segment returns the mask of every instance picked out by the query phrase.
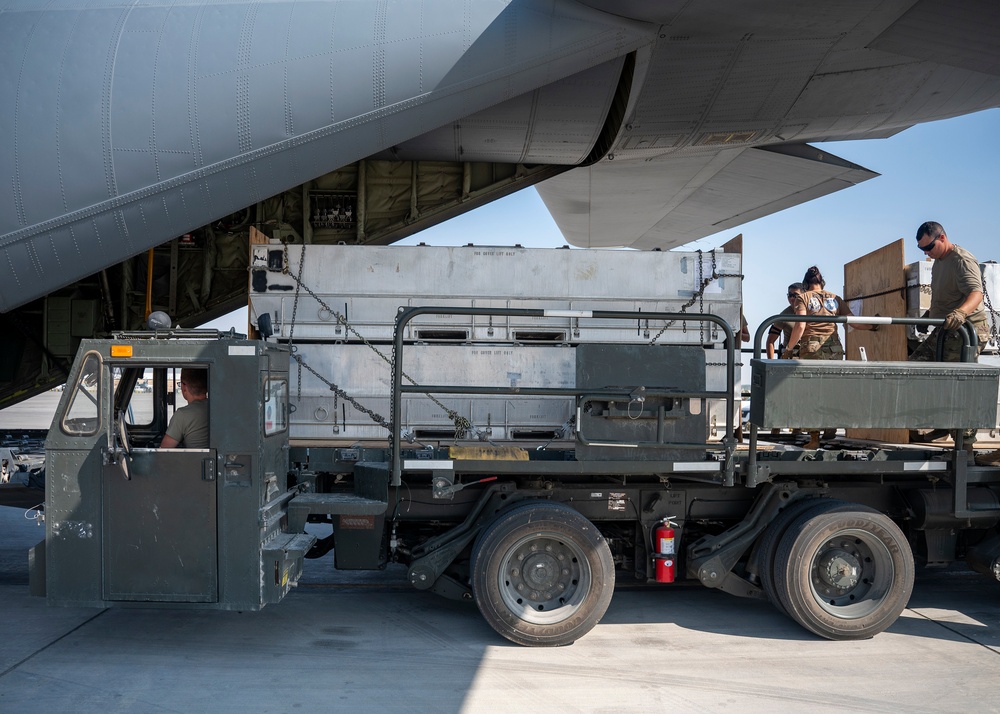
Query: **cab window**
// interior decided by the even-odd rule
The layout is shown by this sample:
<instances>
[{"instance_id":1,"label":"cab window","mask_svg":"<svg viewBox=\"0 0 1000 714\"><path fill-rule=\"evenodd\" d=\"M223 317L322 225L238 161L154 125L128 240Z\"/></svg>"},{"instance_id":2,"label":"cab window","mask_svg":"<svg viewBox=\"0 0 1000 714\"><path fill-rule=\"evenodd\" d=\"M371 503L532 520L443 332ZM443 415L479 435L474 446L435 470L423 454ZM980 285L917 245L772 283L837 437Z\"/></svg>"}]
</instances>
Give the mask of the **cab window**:
<instances>
[{"instance_id":1,"label":"cab window","mask_svg":"<svg viewBox=\"0 0 1000 714\"><path fill-rule=\"evenodd\" d=\"M166 367L158 365L131 362L112 369L115 382L114 414L122 414L130 446L137 448L160 448L169 424L176 411L188 404L182 388L182 368L175 366ZM193 369L205 371L205 367L197 366Z\"/></svg>"},{"instance_id":2,"label":"cab window","mask_svg":"<svg viewBox=\"0 0 1000 714\"><path fill-rule=\"evenodd\" d=\"M266 380L264 392L264 435L269 436L284 431L287 427L288 399L288 386L287 379L270 377Z\"/></svg>"},{"instance_id":3,"label":"cab window","mask_svg":"<svg viewBox=\"0 0 1000 714\"><path fill-rule=\"evenodd\" d=\"M115 383L115 413L124 412L126 423L131 427L141 427L148 428L153 424L156 414L153 393L154 369L131 365L127 367L113 367L112 372Z\"/></svg>"},{"instance_id":4,"label":"cab window","mask_svg":"<svg viewBox=\"0 0 1000 714\"><path fill-rule=\"evenodd\" d=\"M91 352L85 356L78 378L73 386L61 424L61 428L66 434L78 436L94 435L100 426L101 403L101 375L102 363L99 353Z\"/></svg>"}]
</instances>

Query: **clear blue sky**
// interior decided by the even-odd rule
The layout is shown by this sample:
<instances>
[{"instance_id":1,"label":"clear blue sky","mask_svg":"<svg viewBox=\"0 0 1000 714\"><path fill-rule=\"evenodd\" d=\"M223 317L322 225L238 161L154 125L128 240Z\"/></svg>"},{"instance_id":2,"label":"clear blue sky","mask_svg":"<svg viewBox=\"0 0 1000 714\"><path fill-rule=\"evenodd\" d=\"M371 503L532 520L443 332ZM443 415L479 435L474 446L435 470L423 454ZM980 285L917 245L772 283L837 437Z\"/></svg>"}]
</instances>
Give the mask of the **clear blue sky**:
<instances>
[{"instance_id":1,"label":"clear blue sky","mask_svg":"<svg viewBox=\"0 0 1000 714\"><path fill-rule=\"evenodd\" d=\"M786 284L800 280L808 266L818 264L827 281L827 289L843 294L843 265L902 237L906 244L906 263L922 259L914 240L915 229L926 219L941 222L952 241L970 250L981 261L1000 260L1000 108L964 117L916 126L888 139L818 144L837 156L882 174L865 183L700 240L680 249L710 250L742 232L744 239L744 300L746 316L753 330L761 320L784 309ZM518 243L527 247L558 247L566 243L535 190L530 188L426 230L402 243L506 245ZM210 325L245 329L245 312L239 311Z\"/></svg>"}]
</instances>

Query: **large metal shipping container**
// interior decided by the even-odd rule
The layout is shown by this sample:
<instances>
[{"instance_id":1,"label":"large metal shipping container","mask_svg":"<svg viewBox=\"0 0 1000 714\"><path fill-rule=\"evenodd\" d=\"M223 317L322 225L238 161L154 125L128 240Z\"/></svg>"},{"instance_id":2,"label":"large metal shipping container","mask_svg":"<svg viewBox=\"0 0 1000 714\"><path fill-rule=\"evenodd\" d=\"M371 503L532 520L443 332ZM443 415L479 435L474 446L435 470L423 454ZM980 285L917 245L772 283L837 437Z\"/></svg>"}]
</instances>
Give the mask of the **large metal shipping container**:
<instances>
[{"instance_id":1,"label":"large metal shipping container","mask_svg":"<svg viewBox=\"0 0 1000 714\"><path fill-rule=\"evenodd\" d=\"M330 389L331 382L376 414L389 417L391 341L396 314L401 306L536 308L552 310L614 310L638 312L705 312L721 316L738 334L741 297L740 254L512 248L508 247L388 247L259 245L253 248L250 301L253 315L269 314L276 340L294 343L303 368L293 359L291 397L294 408L290 425L292 438L345 441L385 439L386 430ZM705 345L705 386L712 390L724 390L726 382L724 336L717 326L696 321L602 320L573 317L505 317L422 315L407 325L404 371L418 383L490 386L575 387L576 345L592 343ZM566 426L576 408L572 400L562 397L517 397L445 395L436 399L474 425L467 438L500 441L571 441L573 432ZM454 438L454 426L445 409L426 396L405 395L401 422L406 434L418 440ZM725 436L725 409L721 399L705 404L707 441Z\"/></svg>"}]
</instances>

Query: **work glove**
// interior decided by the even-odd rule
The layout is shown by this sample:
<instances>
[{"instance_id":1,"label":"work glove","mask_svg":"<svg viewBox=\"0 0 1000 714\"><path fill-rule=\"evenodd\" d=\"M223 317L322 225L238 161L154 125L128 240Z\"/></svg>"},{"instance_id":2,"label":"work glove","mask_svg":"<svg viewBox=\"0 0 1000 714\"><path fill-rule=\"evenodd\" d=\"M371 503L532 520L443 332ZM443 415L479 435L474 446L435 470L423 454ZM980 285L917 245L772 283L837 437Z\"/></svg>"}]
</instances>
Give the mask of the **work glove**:
<instances>
[{"instance_id":1,"label":"work glove","mask_svg":"<svg viewBox=\"0 0 1000 714\"><path fill-rule=\"evenodd\" d=\"M960 328L965 323L967 316L965 312L959 309L955 309L946 316L943 326L946 331L954 331Z\"/></svg>"},{"instance_id":2,"label":"work glove","mask_svg":"<svg viewBox=\"0 0 1000 714\"><path fill-rule=\"evenodd\" d=\"M781 359L792 359L793 357L793 353L791 349L787 349L781 353Z\"/></svg>"}]
</instances>

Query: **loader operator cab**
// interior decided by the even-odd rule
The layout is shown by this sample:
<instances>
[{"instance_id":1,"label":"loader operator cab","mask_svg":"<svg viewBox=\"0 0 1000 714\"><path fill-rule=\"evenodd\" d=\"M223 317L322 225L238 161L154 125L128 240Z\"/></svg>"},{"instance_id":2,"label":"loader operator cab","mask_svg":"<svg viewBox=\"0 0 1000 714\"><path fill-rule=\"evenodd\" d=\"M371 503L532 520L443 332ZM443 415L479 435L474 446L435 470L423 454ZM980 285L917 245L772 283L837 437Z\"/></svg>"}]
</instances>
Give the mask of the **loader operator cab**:
<instances>
[{"instance_id":1,"label":"loader operator cab","mask_svg":"<svg viewBox=\"0 0 1000 714\"><path fill-rule=\"evenodd\" d=\"M174 413L188 404L182 393L181 366L168 367L153 365L135 365L126 367L113 367L111 375L114 383L113 412L120 424L122 445L132 448L159 448ZM210 368L191 365L194 369L201 369L210 374ZM191 448L191 444L180 444L184 448ZM208 424L211 425L210 402ZM211 433L209 429L209 443L211 443Z\"/></svg>"},{"instance_id":2,"label":"loader operator cab","mask_svg":"<svg viewBox=\"0 0 1000 714\"><path fill-rule=\"evenodd\" d=\"M32 590L45 593L50 604L105 606L125 602L159 602L225 609L258 609L268 602L278 602L297 576L295 555L282 550L268 554L270 578L261 578L265 550L281 545L287 487L288 352L267 344L228 337L213 330L176 330L165 336L143 333L122 333L109 340L88 340L82 344L47 439L46 540L32 566ZM172 415L184 405L180 385L182 368L204 369L210 393L208 441L206 448L159 448Z\"/></svg>"}]
</instances>

